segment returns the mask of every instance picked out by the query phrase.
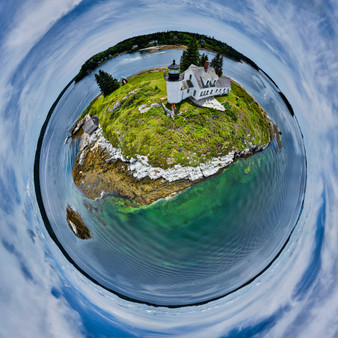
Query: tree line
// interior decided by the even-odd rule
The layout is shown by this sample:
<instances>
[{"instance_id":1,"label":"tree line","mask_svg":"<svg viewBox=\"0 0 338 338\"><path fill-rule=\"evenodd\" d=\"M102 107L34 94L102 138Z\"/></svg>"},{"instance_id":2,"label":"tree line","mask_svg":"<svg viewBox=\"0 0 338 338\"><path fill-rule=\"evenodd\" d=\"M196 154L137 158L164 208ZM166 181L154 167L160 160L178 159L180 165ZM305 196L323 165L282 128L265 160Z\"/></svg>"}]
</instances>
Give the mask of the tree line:
<instances>
[{"instance_id":1,"label":"tree line","mask_svg":"<svg viewBox=\"0 0 338 338\"><path fill-rule=\"evenodd\" d=\"M196 39L192 39L189 43L187 49L183 51L182 55L180 59L180 71L182 72L189 68L190 64L194 64L198 66L204 66L208 59L208 57L204 52L201 56L199 52L199 47L198 43ZM117 89L118 89L120 85L117 79L110 74L99 69L99 73L95 74L95 79L100 89L103 96L107 96ZM211 61L210 64L215 70L218 75L222 75L223 57L219 51Z\"/></svg>"},{"instance_id":2,"label":"tree line","mask_svg":"<svg viewBox=\"0 0 338 338\"><path fill-rule=\"evenodd\" d=\"M177 31L168 31L166 32L159 32L135 37L127 39L101 52L94 55L85 62L76 76L74 81L78 82L93 71L104 62L124 52L130 53L153 45L184 45L188 46L193 40L197 41L198 48L203 48L217 53L238 62L243 61L249 64L257 70L260 68L251 60L225 43L202 34Z\"/></svg>"}]
</instances>

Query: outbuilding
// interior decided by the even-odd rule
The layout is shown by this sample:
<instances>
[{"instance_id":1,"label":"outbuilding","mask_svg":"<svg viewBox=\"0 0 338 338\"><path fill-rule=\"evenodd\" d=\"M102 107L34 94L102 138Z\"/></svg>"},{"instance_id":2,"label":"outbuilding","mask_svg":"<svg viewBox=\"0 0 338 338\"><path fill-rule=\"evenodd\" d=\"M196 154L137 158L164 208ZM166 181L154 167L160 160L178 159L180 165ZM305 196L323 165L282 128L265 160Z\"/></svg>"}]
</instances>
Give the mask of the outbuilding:
<instances>
[{"instance_id":1,"label":"outbuilding","mask_svg":"<svg viewBox=\"0 0 338 338\"><path fill-rule=\"evenodd\" d=\"M97 129L99 124L99 120L98 120L97 116L93 116L95 117L89 119L82 127L82 128L86 134L90 135Z\"/></svg>"}]
</instances>

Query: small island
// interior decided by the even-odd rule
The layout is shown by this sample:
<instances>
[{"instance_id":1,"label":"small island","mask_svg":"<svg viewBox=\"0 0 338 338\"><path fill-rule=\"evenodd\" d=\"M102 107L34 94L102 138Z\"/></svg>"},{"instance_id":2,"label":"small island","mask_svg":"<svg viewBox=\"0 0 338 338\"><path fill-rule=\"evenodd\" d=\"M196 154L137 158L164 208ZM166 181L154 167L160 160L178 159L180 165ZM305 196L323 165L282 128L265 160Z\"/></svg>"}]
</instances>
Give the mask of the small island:
<instances>
[{"instance_id":1,"label":"small island","mask_svg":"<svg viewBox=\"0 0 338 338\"><path fill-rule=\"evenodd\" d=\"M68 225L71 230L78 238L83 239L89 239L92 237L89 229L84 222L80 214L72 209L69 205L68 205L66 209L66 217Z\"/></svg>"},{"instance_id":2,"label":"small island","mask_svg":"<svg viewBox=\"0 0 338 338\"><path fill-rule=\"evenodd\" d=\"M220 70L210 66L207 60L202 67L191 64L182 73L175 61L167 68L159 68L148 70L122 80L123 85L108 95L101 95L94 99L83 113L79 122L73 133L73 137L81 133L81 146L73 168L73 180L87 198L94 199L107 195L120 197L125 204L135 207L151 204L162 198L169 197L220 172L239 158L249 156L266 148L273 139L274 128L266 113L254 99L237 83L220 74Z\"/></svg>"}]
</instances>

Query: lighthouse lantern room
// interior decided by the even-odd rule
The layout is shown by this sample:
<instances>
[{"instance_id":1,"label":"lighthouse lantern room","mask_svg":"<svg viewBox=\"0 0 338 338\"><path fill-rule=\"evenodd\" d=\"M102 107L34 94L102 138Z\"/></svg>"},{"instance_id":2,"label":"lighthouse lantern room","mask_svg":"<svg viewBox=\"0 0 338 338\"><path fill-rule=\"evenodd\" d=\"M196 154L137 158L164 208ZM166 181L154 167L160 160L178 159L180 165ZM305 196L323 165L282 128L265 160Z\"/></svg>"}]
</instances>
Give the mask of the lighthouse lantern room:
<instances>
[{"instance_id":1,"label":"lighthouse lantern room","mask_svg":"<svg viewBox=\"0 0 338 338\"><path fill-rule=\"evenodd\" d=\"M172 104L179 103L182 99L181 88L182 84L183 76L180 75L180 67L176 63L174 59L173 62L168 68L168 75L165 76L167 91L167 99L168 103Z\"/></svg>"}]
</instances>

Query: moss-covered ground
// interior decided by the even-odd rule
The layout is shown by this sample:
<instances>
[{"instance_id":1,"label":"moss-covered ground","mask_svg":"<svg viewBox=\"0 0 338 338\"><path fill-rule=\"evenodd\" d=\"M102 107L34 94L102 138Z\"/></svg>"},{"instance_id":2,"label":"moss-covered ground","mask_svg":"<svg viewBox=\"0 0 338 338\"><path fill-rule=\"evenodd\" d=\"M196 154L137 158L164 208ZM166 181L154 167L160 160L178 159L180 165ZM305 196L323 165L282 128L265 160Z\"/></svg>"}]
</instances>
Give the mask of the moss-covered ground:
<instances>
[{"instance_id":1,"label":"moss-covered ground","mask_svg":"<svg viewBox=\"0 0 338 338\"><path fill-rule=\"evenodd\" d=\"M270 141L270 128L268 119L264 111L244 89L232 81L231 91L228 96L216 97L226 108L225 113L213 109L197 107L188 99L176 105L176 115L174 120L166 116L162 107L154 107L143 113L138 110L140 106L145 104L149 107L152 103L166 103L166 82L162 71L153 71L140 74L130 78L128 83L106 97L101 96L94 100L83 114L97 115L106 138L116 147L120 147L124 156L128 158L137 155L148 155L150 165L167 168L176 164L196 166L200 163L217 156L225 155L232 150L241 151L248 147L248 141L257 146L264 145ZM114 105L118 102L122 105L113 111Z\"/></svg>"}]
</instances>

